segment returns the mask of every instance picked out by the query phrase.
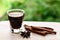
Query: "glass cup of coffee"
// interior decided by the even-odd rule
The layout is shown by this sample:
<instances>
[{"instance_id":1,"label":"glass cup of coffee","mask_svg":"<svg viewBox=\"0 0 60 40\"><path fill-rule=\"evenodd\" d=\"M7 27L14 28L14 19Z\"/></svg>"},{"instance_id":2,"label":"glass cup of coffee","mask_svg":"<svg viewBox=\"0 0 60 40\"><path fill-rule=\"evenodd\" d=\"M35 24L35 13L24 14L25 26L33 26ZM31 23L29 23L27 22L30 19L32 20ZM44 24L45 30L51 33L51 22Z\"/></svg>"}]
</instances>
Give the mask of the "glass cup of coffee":
<instances>
[{"instance_id":1,"label":"glass cup of coffee","mask_svg":"<svg viewBox=\"0 0 60 40\"><path fill-rule=\"evenodd\" d=\"M24 16L24 12L25 14L24 10L20 9L11 9L7 11L8 17L11 27L11 31L14 33L19 33L20 32L20 28L21 28Z\"/></svg>"}]
</instances>

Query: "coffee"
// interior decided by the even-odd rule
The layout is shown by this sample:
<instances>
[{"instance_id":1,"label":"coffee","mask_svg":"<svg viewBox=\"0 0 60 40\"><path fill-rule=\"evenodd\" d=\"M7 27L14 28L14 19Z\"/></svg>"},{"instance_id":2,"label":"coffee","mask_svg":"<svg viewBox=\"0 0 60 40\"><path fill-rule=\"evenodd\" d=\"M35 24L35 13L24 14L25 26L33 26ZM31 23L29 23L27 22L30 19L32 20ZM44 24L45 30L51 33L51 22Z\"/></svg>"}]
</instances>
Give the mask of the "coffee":
<instances>
[{"instance_id":1,"label":"coffee","mask_svg":"<svg viewBox=\"0 0 60 40\"><path fill-rule=\"evenodd\" d=\"M13 33L19 33L20 31L20 30L22 23L24 16L25 11L22 9L11 9L7 11L8 17L11 27L12 34Z\"/></svg>"},{"instance_id":2,"label":"coffee","mask_svg":"<svg viewBox=\"0 0 60 40\"><path fill-rule=\"evenodd\" d=\"M10 23L11 27L14 29L19 29L21 27L22 23L22 22L24 15L22 12L10 12L8 15L8 16Z\"/></svg>"}]
</instances>

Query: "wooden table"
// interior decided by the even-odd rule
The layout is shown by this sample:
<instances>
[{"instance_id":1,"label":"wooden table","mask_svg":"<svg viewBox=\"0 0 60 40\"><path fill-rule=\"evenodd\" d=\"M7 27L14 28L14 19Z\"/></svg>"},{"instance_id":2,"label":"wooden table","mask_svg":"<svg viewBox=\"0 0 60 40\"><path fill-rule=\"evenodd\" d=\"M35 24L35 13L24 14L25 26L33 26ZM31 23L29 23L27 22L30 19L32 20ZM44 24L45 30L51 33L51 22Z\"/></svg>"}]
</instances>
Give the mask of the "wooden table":
<instances>
[{"instance_id":1,"label":"wooden table","mask_svg":"<svg viewBox=\"0 0 60 40\"><path fill-rule=\"evenodd\" d=\"M15 34L11 33L10 28L10 26L9 21L0 21L0 40L60 40L60 23L56 22L38 22L28 21L24 21L23 24L24 26L24 24L37 26L44 26L54 28L57 33L56 35L48 34L50 35L43 36L33 33L32 32L30 38L26 39L28 38L24 38L19 35L21 34Z\"/></svg>"}]
</instances>

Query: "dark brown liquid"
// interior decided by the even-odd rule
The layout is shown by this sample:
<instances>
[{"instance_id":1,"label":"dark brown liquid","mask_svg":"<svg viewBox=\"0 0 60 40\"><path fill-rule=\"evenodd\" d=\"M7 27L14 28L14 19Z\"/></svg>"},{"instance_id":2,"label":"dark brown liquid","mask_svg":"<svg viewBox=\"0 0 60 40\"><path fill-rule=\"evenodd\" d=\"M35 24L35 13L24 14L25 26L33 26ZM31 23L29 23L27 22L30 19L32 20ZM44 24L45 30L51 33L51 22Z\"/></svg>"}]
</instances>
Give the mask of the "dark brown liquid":
<instances>
[{"instance_id":1,"label":"dark brown liquid","mask_svg":"<svg viewBox=\"0 0 60 40\"><path fill-rule=\"evenodd\" d=\"M14 29L19 29L21 27L24 15L23 16L17 17L12 17L8 16L10 23L11 27Z\"/></svg>"}]
</instances>

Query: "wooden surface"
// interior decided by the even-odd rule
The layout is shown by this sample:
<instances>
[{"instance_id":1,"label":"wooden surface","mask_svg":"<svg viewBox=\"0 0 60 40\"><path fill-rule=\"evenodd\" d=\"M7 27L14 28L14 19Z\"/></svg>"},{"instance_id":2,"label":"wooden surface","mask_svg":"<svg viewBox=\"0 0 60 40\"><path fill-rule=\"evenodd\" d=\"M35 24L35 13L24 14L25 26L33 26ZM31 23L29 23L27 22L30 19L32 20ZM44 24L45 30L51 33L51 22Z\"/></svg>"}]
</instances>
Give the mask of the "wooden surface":
<instances>
[{"instance_id":1,"label":"wooden surface","mask_svg":"<svg viewBox=\"0 0 60 40\"><path fill-rule=\"evenodd\" d=\"M23 22L23 26L25 24L29 25L40 26L44 26L54 28L57 33L56 35L48 34L50 35L43 36L33 33L32 32L30 38L26 39L28 38L24 38L19 35L21 34L15 34L11 33L10 28L10 26L9 21L0 21L0 40L60 40L60 23L54 22L38 22L26 21Z\"/></svg>"}]
</instances>

